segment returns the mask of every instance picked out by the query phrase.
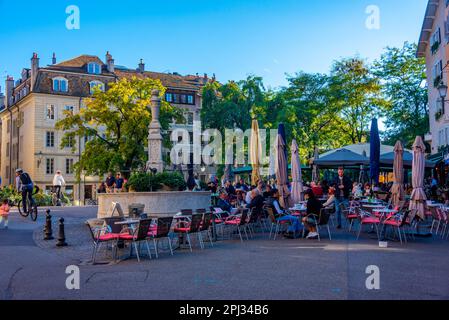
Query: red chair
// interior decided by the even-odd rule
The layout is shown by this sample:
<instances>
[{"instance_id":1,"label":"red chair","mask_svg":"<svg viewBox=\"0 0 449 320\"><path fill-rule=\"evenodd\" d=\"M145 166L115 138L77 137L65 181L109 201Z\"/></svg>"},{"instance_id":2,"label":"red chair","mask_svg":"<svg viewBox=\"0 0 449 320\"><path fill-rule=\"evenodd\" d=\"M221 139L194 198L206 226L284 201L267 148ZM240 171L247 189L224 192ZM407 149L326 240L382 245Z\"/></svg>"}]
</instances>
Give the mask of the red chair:
<instances>
[{"instance_id":1,"label":"red chair","mask_svg":"<svg viewBox=\"0 0 449 320\"><path fill-rule=\"evenodd\" d=\"M107 244L112 243L113 255L114 261L116 257L116 243L119 237L120 233L113 233L108 225L106 225L104 220L100 219L87 220L86 225L88 226L93 242L93 249L91 259L93 264L95 264L97 254L102 244ZM120 221L124 218L115 218L116 221ZM109 219L110 223L113 223L112 219Z\"/></svg>"},{"instance_id":2,"label":"red chair","mask_svg":"<svg viewBox=\"0 0 449 320\"><path fill-rule=\"evenodd\" d=\"M173 217L165 217L163 218L158 218L155 226L150 227L148 235L150 239L152 239L155 252L157 260L159 257L158 252L158 248L159 242L163 239L167 239L169 249L172 256L173 256L173 251L171 241L169 234L171 229L171 226L173 221Z\"/></svg>"},{"instance_id":3,"label":"red chair","mask_svg":"<svg viewBox=\"0 0 449 320\"><path fill-rule=\"evenodd\" d=\"M130 251L130 256L132 255L133 247L135 248L136 252L137 259L140 263L139 247L141 242L145 242L148 254L150 259L152 258L147 238L150 228L152 219L141 219L139 223L135 230L128 229L128 233L124 233L120 234L118 239L127 242L131 242ZM139 246L137 245L139 242Z\"/></svg>"},{"instance_id":4,"label":"red chair","mask_svg":"<svg viewBox=\"0 0 449 320\"><path fill-rule=\"evenodd\" d=\"M224 222L226 226L230 226L232 231L236 229L239 235L241 242L243 242L242 231L244 232L247 239L248 241L249 239L248 234L246 229L247 229L248 220L247 222L248 210L246 209L239 209L238 214L227 217Z\"/></svg>"},{"instance_id":5,"label":"red chair","mask_svg":"<svg viewBox=\"0 0 449 320\"><path fill-rule=\"evenodd\" d=\"M382 225L381 233L382 235L384 229L386 234L386 228L389 226L393 228L393 230L396 230L401 244L403 243L402 239L404 238L404 241L407 242L407 239L404 226L405 227L409 227L411 226L411 222L409 218L408 218L410 214L410 210L406 210L403 214L399 213L394 215L391 215L388 217L383 221L382 220Z\"/></svg>"},{"instance_id":6,"label":"red chair","mask_svg":"<svg viewBox=\"0 0 449 320\"><path fill-rule=\"evenodd\" d=\"M187 239L191 253L192 251L193 253L191 241L190 234L197 234L200 245L202 248L202 240L199 234L199 231L202 220L203 214L193 214L190 222L186 221L180 221L175 225L174 232L178 234L179 235L185 235Z\"/></svg>"},{"instance_id":7,"label":"red chair","mask_svg":"<svg viewBox=\"0 0 449 320\"><path fill-rule=\"evenodd\" d=\"M380 219L376 217L369 214L368 212L364 211L359 207L355 209L355 213L356 212L358 216L359 228L357 236L357 240L359 239L363 226L370 226L375 228L376 230L377 238L380 239L379 233L379 229L378 227L380 223Z\"/></svg>"}]
</instances>

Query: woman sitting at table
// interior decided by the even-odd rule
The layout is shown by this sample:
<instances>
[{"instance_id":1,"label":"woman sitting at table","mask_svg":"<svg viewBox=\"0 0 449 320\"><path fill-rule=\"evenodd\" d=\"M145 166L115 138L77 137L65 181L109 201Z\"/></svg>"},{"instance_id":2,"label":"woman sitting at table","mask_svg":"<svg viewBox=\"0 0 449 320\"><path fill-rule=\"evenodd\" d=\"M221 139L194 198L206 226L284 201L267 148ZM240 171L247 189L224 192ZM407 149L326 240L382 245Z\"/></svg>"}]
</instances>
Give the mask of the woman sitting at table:
<instances>
[{"instance_id":1,"label":"woman sitting at table","mask_svg":"<svg viewBox=\"0 0 449 320\"><path fill-rule=\"evenodd\" d=\"M334 208L335 202L335 188L331 187L330 189L329 187L329 197L327 201L323 204L323 207L327 209L331 209Z\"/></svg>"},{"instance_id":2,"label":"woman sitting at table","mask_svg":"<svg viewBox=\"0 0 449 320\"><path fill-rule=\"evenodd\" d=\"M322 205L320 201L316 199L315 195L312 190L307 190L305 194L305 199L307 199L307 216L303 218L304 225L309 232L306 238L309 239L318 239L318 235L316 225L319 219L321 213Z\"/></svg>"}]
</instances>

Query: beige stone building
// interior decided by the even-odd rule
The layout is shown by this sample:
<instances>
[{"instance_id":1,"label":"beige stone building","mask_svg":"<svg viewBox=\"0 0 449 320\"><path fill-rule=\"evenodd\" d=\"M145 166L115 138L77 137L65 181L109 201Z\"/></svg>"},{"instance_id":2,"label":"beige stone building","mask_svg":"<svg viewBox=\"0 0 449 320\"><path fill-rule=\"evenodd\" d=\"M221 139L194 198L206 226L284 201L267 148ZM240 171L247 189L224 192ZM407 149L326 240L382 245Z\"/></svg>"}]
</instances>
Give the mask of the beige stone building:
<instances>
[{"instance_id":1,"label":"beige stone building","mask_svg":"<svg viewBox=\"0 0 449 320\"><path fill-rule=\"evenodd\" d=\"M55 123L64 116L64 109L77 113L84 105L84 99L91 96L92 88L99 85L103 90L107 90L108 84L124 77L147 77L161 80L162 84L167 88L166 101L185 110L187 123L184 127L192 131L194 121L200 121L201 97L201 88L210 80L206 75L202 76L194 75L182 76L176 73L159 73L146 71L142 60L136 69L132 69L116 66L111 55L107 52L105 62L96 56L84 55L59 63L54 55L51 65L41 67L37 53L32 55L30 67L22 70L21 78L16 81L8 75L5 85L5 107L0 109L1 131L0 174L2 178L2 187L14 183L15 170L20 167L29 172L35 183L45 190L50 190L54 174L57 170L61 170L67 184L66 193L70 194L76 204L84 204L95 198L96 188L103 177L81 177L81 182L77 183L72 166L77 163L84 147L85 138L79 138L76 142L76 152L72 152L71 141L64 149L60 146L64 133L55 129ZM206 180L207 172L200 172Z\"/></svg>"},{"instance_id":2,"label":"beige stone building","mask_svg":"<svg viewBox=\"0 0 449 320\"><path fill-rule=\"evenodd\" d=\"M448 20L449 8L449 1L445 0L429 0L427 6L419 42L417 55L426 59L427 72L428 94L430 128L431 132L426 135L426 141L431 143L432 150L432 154L437 154L440 148L449 145L449 111L448 102L443 103L438 89L448 85L449 38L449 24ZM449 100L449 96L446 89L442 91L446 91L446 99Z\"/></svg>"}]
</instances>

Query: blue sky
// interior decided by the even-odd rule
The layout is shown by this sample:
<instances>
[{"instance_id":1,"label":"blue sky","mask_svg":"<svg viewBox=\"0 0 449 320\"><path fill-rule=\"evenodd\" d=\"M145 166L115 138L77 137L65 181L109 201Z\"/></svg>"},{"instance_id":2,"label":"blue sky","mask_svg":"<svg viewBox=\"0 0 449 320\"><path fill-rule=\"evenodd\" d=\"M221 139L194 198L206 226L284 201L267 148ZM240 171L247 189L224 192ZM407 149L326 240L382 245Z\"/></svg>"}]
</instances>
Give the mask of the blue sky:
<instances>
[{"instance_id":1,"label":"blue sky","mask_svg":"<svg viewBox=\"0 0 449 320\"><path fill-rule=\"evenodd\" d=\"M239 80L253 73L263 77L267 86L278 87L286 84L285 73L291 74L301 70L308 72L327 72L333 60L341 57L359 55L371 60L378 58L385 46L400 46L406 41L417 42L426 6L427 0L242 0L223 0L219 1L203 0L137 1L133 0L123 1L103 0L35 1L0 0L0 85L4 86L4 78L8 73L17 77L23 67L29 67L29 60L33 52L38 52L43 66L50 63L52 53L56 51L58 62L83 54L94 54L103 59L108 49L114 57L117 64L136 68L140 58L144 59L147 69L164 72L169 71L184 74L206 73L215 74L220 81ZM81 30L66 30L65 23L67 16L65 10L68 5L77 5L80 9ZM368 5L377 5L380 10L381 30L369 30L364 26L368 16L365 12Z\"/></svg>"}]
</instances>

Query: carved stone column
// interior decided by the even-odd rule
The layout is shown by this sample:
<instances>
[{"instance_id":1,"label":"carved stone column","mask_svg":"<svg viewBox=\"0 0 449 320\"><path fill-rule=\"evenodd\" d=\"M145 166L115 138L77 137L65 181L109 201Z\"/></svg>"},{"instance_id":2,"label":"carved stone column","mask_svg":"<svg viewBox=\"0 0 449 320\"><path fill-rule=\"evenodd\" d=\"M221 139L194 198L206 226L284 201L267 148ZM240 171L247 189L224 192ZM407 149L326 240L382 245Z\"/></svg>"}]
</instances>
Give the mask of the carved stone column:
<instances>
[{"instance_id":1,"label":"carved stone column","mask_svg":"<svg viewBox=\"0 0 449 320\"><path fill-rule=\"evenodd\" d=\"M160 108L161 104L161 99L159 95L159 90L152 90L151 106L152 120L149 126L148 149L148 159L147 168L152 168L157 169L158 173L163 171L162 148L162 144L161 125L159 121Z\"/></svg>"}]
</instances>

